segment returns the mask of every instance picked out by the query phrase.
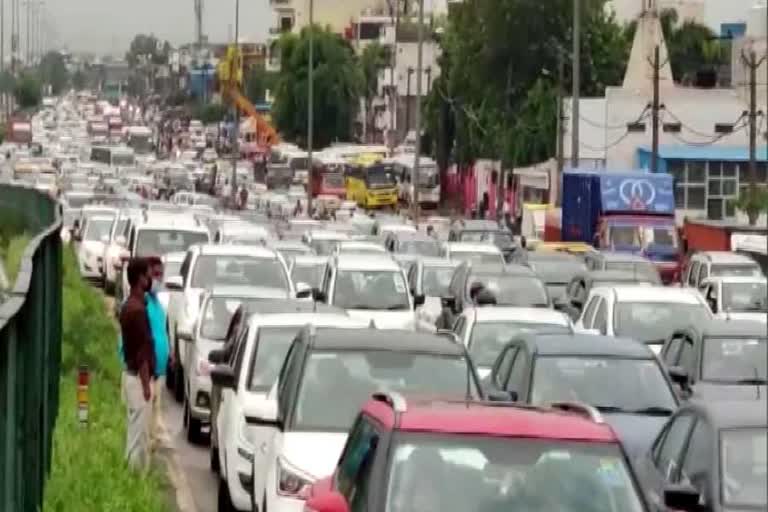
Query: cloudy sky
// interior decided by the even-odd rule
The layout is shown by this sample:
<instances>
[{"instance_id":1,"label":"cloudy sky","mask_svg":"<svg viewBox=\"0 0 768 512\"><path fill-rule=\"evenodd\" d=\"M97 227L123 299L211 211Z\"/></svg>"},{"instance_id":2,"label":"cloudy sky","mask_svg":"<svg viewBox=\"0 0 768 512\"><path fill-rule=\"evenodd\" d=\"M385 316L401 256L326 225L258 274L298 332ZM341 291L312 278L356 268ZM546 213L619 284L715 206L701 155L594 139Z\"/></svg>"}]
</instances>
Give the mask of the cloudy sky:
<instances>
[{"instance_id":1,"label":"cloudy sky","mask_svg":"<svg viewBox=\"0 0 768 512\"><path fill-rule=\"evenodd\" d=\"M175 44L192 41L194 34L194 23L193 0L45 0L45 6L58 41L73 51L85 51L122 55L136 33L152 33ZM235 0L205 0L204 30L212 41L224 41L234 28ZM268 0L240 0L240 10L241 16L240 29L242 37L263 40L271 23L271 12ZM5 0L7 6L13 0Z\"/></svg>"}]
</instances>

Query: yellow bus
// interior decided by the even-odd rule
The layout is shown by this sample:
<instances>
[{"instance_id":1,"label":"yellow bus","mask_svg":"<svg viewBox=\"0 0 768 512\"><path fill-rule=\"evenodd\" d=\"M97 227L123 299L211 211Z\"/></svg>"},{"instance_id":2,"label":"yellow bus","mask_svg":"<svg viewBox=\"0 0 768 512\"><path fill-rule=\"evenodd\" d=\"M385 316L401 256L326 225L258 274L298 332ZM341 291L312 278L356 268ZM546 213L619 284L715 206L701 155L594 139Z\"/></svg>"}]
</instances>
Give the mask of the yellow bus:
<instances>
[{"instance_id":1,"label":"yellow bus","mask_svg":"<svg viewBox=\"0 0 768 512\"><path fill-rule=\"evenodd\" d=\"M346 179L346 188L347 200L354 201L362 208L372 208L389 206L396 207L398 198L397 182L395 176L394 166L390 164L384 164L380 155L362 155L347 166Z\"/></svg>"}]
</instances>

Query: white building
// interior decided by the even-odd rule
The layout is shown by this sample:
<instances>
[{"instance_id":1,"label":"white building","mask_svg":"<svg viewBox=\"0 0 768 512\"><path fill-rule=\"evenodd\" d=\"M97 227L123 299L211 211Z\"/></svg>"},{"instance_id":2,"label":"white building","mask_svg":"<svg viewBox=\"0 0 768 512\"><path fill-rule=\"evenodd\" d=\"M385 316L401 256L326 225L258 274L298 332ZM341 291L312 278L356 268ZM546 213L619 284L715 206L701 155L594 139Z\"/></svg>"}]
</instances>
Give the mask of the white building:
<instances>
[{"instance_id":1,"label":"white building","mask_svg":"<svg viewBox=\"0 0 768 512\"><path fill-rule=\"evenodd\" d=\"M673 82L665 43L656 11L648 11L639 21L624 82L621 86L608 87L604 98L585 98L580 101L579 132L579 166L617 171L649 166L652 129L650 106L653 98L653 70L651 64L655 47L660 47L660 96L659 171L672 173L677 179L677 203L682 216L721 218L734 217L734 212L730 202L747 183L748 127L744 114L748 107L748 88L742 86L726 89L698 89L679 86ZM766 182L765 123L759 120L760 132L758 140L759 181ZM765 55L765 31L758 28L750 32L755 38L749 42L761 58ZM564 153L567 161L572 154L570 120L567 120ZM766 93L763 87L758 97L758 108L765 111ZM766 70L764 66L759 72L758 83L765 82ZM566 116L570 118L571 100L567 99L564 105Z\"/></svg>"}]
</instances>

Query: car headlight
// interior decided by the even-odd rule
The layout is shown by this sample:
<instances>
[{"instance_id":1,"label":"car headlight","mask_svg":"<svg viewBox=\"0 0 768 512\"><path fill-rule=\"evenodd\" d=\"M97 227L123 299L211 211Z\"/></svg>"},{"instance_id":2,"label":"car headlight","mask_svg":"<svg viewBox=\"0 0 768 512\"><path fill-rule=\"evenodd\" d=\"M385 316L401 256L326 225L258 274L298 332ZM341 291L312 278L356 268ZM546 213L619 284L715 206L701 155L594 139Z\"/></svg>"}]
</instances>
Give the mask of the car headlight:
<instances>
[{"instance_id":1,"label":"car headlight","mask_svg":"<svg viewBox=\"0 0 768 512\"><path fill-rule=\"evenodd\" d=\"M306 487L310 486L313 482L311 478L305 474L302 474L298 469L291 466L282 458L278 456L277 463L277 491L278 495L298 499L305 499L304 491Z\"/></svg>"}]
</instances>

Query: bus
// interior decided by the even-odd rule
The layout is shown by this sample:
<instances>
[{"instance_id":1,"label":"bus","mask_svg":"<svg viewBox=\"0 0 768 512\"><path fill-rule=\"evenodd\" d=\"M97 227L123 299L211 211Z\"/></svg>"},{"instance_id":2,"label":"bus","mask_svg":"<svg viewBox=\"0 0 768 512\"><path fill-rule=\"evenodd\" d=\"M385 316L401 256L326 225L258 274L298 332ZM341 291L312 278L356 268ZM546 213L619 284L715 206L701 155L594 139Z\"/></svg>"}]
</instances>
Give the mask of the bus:
<instances>
[{"instance_id":1,"label":"bus","mask_svg":"<svg viewBox=\"0 0 768 512\"><path fill-rule=\"evenodd\" d=\"M336 196L340 201L346 199L345 175L346 161L331 153L322 152L313 158L313 169L310 178L310 189L312 197L325 196Z\"/></svg>"},{"instance_id":2,"label":"bus","mask_svg":"<svg viewBox=\"0 0 768 512\"><path fill-rule=\"evenodd\" d=\"M133 166L136 162L134 150L126 147L95 146L91 148L90 161L107 165L112 167L123 166Z\"/></svg>"},{"instance_id":3,"label":"bus","mask_svg":"<svg viewBox=\"0 0 768 512\"><path fill-rule=\"evenodd\" d=\"M437 207L439 203L441 194L440 173L435 161L423 156L420 160L418 180L418 194L417 198L419 205L424 206ZM400 198L407 204L412 204L414 193L414 188L411 183L415 161L414 155L410 154L400 154L388 160L394 167L397 178L400 184Z\"/></svg>"},{"instance_id":4,"label":"bus","mask_svg":"<svg viewBox=\"0 0 768 512\"><path fill-rule=\"evenodd\" d=\"M354 201L361 207L366 208L384 207L388 206L395 208L398 202L397 180L394 166L389 163L384 163L382 158L377 155L364 155L347 167L346 186L347 200Z\"/></svg>"}]
</instances>

